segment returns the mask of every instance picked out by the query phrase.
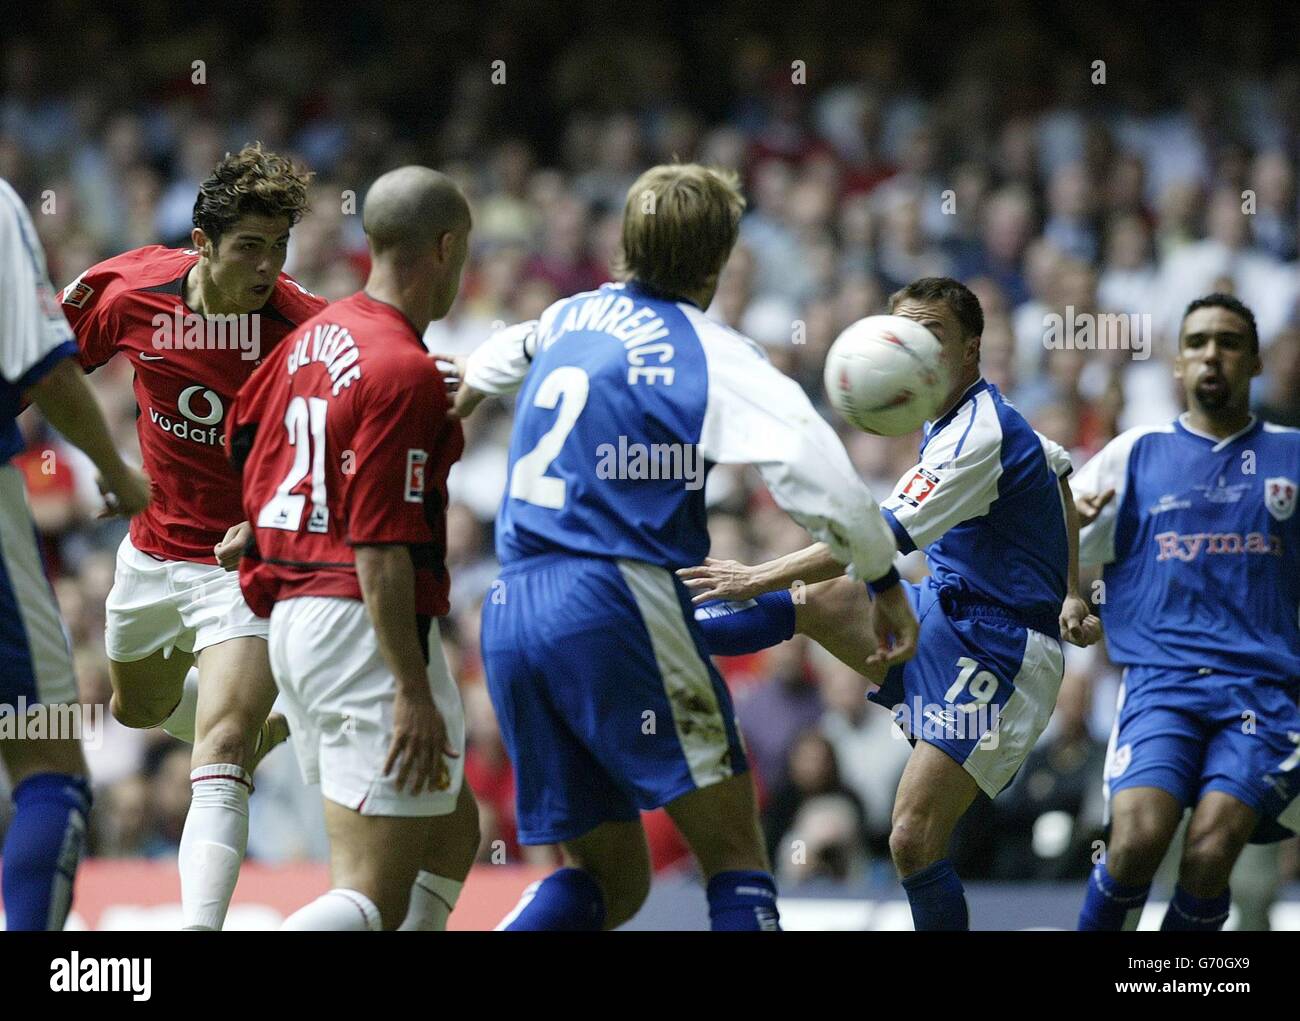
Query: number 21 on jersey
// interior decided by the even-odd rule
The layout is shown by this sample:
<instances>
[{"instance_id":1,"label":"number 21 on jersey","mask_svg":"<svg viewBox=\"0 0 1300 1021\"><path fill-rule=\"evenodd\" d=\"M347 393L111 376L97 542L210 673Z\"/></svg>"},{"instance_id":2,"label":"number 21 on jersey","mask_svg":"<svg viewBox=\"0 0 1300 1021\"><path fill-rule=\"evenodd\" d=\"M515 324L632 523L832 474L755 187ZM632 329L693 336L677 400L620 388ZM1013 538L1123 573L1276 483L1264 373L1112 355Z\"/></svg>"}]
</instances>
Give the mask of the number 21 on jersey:
<instances>
[{"instance_id":1,"label":"number 21 on jersey","mask_svg":"<svg viewBox=\"0 0 1300 1021\"><path fill-rule=\"evenodd\" d=\"M275 493L258 514L257 527L299 531L308 497L304 494L291 492L311 473L311 512L307 524L307 531L321 533L328 531L328 509L326 501L325 464L325 423L328 404L324 398L296 396L291 400L286 410L284 421L289 444L294 447L294 459L289 471Z\"/></svg>"}]
</instances>

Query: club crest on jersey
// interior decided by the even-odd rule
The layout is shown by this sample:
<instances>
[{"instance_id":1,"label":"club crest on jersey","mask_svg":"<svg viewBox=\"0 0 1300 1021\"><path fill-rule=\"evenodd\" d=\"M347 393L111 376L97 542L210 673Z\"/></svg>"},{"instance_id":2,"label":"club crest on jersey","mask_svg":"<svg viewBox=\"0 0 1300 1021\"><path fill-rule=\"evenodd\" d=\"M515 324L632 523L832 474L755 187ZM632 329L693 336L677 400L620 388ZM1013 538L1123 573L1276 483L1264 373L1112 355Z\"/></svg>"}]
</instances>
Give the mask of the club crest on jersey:
<instances>
[{"instance_id":1,"label":"club crest on jersey","mask_svg":"<svg viewBox=\"0 0 1300 1021\"><path fill-rule=\"evenodd\" d=\"M913 507L918 507L937 487L940 481L939 476L923 468L919 468L898 496L902 501Z\"/></svg>"},{"instance_id":2,"label":"club crest on jersey","mask_svg":"<svg viewBox=\"0 0 1300 1021\"><path fill-rule=\"evenodd\" d=\"M1283 477L1265 478L1265 504L1268 511L1275 520L1282 521L1290 519L1295 511L1298 488L1295 481Z\"/></svg>"},{"instance_id":3,"label":"club crest on jersey","mask_svg":"<svg viewBox=\"0 0 1300 1021\"><path fill-rule=\"evenodd\" d=\"M408 449L405 479L405 501L415 503L423 502L425 487L425 471L429 453L420 449Z\"/></svg>"}]
</instances>

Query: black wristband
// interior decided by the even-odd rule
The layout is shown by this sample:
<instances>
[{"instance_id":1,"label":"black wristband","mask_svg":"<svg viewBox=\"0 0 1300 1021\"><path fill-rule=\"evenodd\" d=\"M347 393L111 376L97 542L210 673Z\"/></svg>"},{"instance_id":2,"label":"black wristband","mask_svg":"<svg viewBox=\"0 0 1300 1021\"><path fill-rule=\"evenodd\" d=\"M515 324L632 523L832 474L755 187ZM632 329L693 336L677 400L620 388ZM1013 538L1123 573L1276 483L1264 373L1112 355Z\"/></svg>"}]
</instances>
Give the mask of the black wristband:
<instances>
[{"instance_id":1,"label":"black wristband","mask_svg":"<svg viewBox=\"0 0 1300 1021\"><path fill-rule=\"evenodd\" d=\"M868 587L873 594L879 594L891 588L901 580L899 573L892 565L888 572L884 575L877 579L867 582Z\"/></svg>"}]
</instances>

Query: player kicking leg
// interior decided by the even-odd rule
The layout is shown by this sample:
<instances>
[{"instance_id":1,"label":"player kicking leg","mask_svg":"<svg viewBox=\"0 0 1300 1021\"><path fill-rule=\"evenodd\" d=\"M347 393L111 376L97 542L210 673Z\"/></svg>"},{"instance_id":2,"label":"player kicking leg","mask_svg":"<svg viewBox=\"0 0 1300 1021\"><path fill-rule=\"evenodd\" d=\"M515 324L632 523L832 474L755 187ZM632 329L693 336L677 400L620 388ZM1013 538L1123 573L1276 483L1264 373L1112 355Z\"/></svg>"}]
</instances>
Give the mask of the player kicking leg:
<instances>
[{"instance_id":1,"label":"player kicking leg","mask_svg":"<svg viewBox=\"0 0 1300 1021\"><path fill-rule=\"evenodd\" d=\"M237 390L263 355L324 304L282 273L290 230L306 209L307 174L257 144L225 157L199 189L191 249L141 248L88 269L63 291L62 306L76 332L80 361L88 371L121 354L134 367L140 448L155 489L155 501L119 547L114 584L106 603L106 643L113 689L111 711L125 726L161 727L193 745L193 793L179 852L184 929L220 930L246 848L251 774L260 758L288 735L282 717L268 717L276 692L266 653L267 624L245 605L233 570L247 536L235 478L225 454L223 420Z\"/></svg>"},{"instance_id":2,"label":"player kicking leg","mask_svg":"<svg viewBox=\"0 0 1300 1021\"><path fill-rule=\"evenodd\" d=\"M879 590L875 652L878 659L901 662L913 653L916 623L892 566L894 540L838 440L798 386L775 370L752 342L703 316L736 236L744 202L731 175L698 165L652 167L628 190L622 240L628 280L559 301L530 326L500 331L468 359L456 408L468 411L480 395L520 388L511 443L510 483L495 530L502 576L483 608L482 646L489 690L517 776L517 815L523 844L560 843L567 866L531 888L501 927L512 930L611 929L633 917L649 889L650 869L639 812L665 806L700 861L714 929L777 929L776 889L758 827L754 791L728 691L707 655L685 588L671 570L697 560L708 547L702 488L709 463L755 464L781 508L828 543L837 570L849 562ZM612 466L600 451L650 448L680 455L650 472Z\"/></svg>"},{"instance_id":3,"label":"player kicking leg","mask_svg":"<svg viewBox=\"0 0 1300 1021\"><path fill-rule=\"evenodd\" d=\"M939 338L954 387L935 421L927 430L919 464L903 476L883 511L903 551L925 548L933 573L920 585L905 584L920 624L917 656L884 674L869 660L872 611L865 587L843 578L820 544L756 568L714 559L679 572L702 605L698 615L711 652L724 655L755 650L789 638L796 630L816 640L847 664L882 685L870 699L894 710L896 720L915 745L895 798L890 847L918 929L967 929L970 921L961 883L946 855L953 829L980 790L993 797L1008 784L1051 717L1064 668L1060 637L1083 644L1099 638L1098 622L1078 594L1077 557L1078 527L1068 481L1069 463L1063 449L1037 434L978 372L983 317L976 297L956 280L928 277L891 296L891 312L920 321ZM788 588L801 581L799 603Z\"/></svg>"}]
</instances>

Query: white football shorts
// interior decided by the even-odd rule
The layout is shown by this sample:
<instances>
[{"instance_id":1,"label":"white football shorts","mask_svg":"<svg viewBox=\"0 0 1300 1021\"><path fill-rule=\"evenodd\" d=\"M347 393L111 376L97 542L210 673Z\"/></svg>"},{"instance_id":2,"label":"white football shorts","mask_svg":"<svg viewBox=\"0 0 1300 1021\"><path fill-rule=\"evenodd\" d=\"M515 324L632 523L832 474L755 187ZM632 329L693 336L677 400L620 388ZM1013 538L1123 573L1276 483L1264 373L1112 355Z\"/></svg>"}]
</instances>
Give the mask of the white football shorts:
<instances>
[{"instance_id":1,"label":"white football shorts","mask_svg":"<svg viewBox=\"0 0 1300 1021\"><path fill-rule=\"evenodd\" d=\"M396 787L396 766L389 777L382 773L392 742L396 681L382 657L366 606L359 600L336 597L301 596L276 603L272 611L269 644L270 660L304 781L320 785L324 798L365 815L438 817L454 810L463 780L465 729L460 693L448 669L436 620L430 626L427 676L433 700L445 720L449 744L459 757L447 760L451 780L447 790L414 794Z\"/></svg>"},{"instance_id":2,"label":"white football shorts","mask_svg":"<svg viewBox=\"0 0 1300 1021\"><path fill-rule=\"evenodd\" d=\"M219 566L183 561L162 560L135 549L128 535L118 548L114 582L106 601L106 650L110 659L122 663L138 661L162 649L168 658L174 648L190 654L229 639L248 636L266 638L269 632L269 620L257 617L245 602L239 585L238 572L225 570Z\"/></svg>"}]
</instances>

